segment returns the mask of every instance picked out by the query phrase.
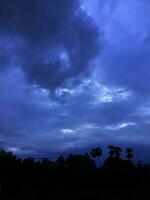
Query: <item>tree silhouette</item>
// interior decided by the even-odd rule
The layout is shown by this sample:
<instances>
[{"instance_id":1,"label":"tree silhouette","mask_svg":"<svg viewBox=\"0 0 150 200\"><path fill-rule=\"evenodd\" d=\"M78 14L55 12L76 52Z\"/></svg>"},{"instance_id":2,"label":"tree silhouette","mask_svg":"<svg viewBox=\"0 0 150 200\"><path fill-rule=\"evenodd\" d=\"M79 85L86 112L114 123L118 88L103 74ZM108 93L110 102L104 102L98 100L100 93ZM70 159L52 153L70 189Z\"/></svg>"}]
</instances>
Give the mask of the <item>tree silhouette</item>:
<instances>
[{"instance_id":1,"label":"tree silhouette","mask_svg":"<svg viewBox=\"0 0 150 200\"><path fill-rule=\"evenodd\" d=\"M121 154L122 150L120 147L114 147L115 154L114 152L115 156L116 159L120 159Z\"/></svg>"},{"instance_id":2,"label":"tree silhouette","mask_svg":"<svg viewBox=\"0 0 150 200\"><path fill-rule=\"evenodd\" d=\"M25 168L33 168L35 163L34 162L34 158L30 157L27 158L22 161L22 163Z\"/></svg>"},{"instance_id":3,"label":"tree silhouette","mask_svg":"<svg viewBox=\"0 0 150 200\"><path fill-rule=\"evenodd\" d=\"M115 154L115 147L113 145L109 145L108 147L109 151L109 154L111 158L114 158Z\"/></svg>"},{"instance_id":4,"label":"tree silhouette","mask_svg":"<svg viewBox=\"0 0 150 200\"><path fill-rule=\"evenodd\" d=\"M100 164L100 157L102 154L102 149L99 147L95 148L93 148L90 153L91 157L94 158L95 162L97 157L99 160L99 166Z\"/></svg>"},{"instance_id":5,"label":"tree silhouette","mask_svg":"<svg viewBox=\"0 0 150 200\"><path fill-rule=\"evenodd\" d=\"M3 150L1 150L0 153L0 167L3 168L8 168L15 167L16 166L17 160L16 156L11 152L7 152Z\"/></svg>"},{"instance_id":6,"label":"tree silhouette","mask_svg":"<svg viewBox=\"0 0 150 200\"><path fill-rule=\"evenodd\" d=\"M62 156L61 156L56 160L56 164L58 168L65 168L66 166L66 162L64 157Z\"/></svg>"},{"instance_id":7,"label":"tree silhouette","mask_svg":"<svg viewBox=\"0 0 150 200\"><path fill-rule=\"evenodd\" d=\"M121 154L122 150L120 147L116 147L112 145L108 146L110 158L116 159L120 159Z\"/></svg>"},{"instance_id":8,"label":"tree silhouette","mask_svg":"<svg viewBox=\"0 0 150 200\"><path fill-rule=\"evenodd\" d=\"M27 195L31 199L41 199L46 194L48 199L52 199L52 193L55 197L60 195L59 199L65 197L69 189L69 191L73 192L73 198L77 199L76 194L83 199L82 194L87 197L92 194L92 197L102 192L105 198L105 199L109 199L113 196L108 192L108 198L107 196L105 188L103 192L103 189L105 186L109 189L115 186L121 186L121 184L126 191L127 187L131 188L131 184L135 185L140 184L139 186L143 186L149 188L150 173L150 169L140 162L136 166L132 163L131 159L133 156L133 151L130 147L125 149L127 159L121 158L121 154L122 150L120 147L110 145L108 148L109 150L109 156L104 162L101 168L98 169L98 165L96 166L94 159L100 158L102 154L102 149L99 147L92 149L90 153L80 154L71 154L66 158L61 156L53 162L47 158L40 159L35 161L32 157L21 159L14 155L10 152L0 151L0 181L2 180L7 186L8 191L7 193L11 197L5 199L20 199L20 194L23 198L21 199L28 199ZM129 197L123 196L121 191L116 194L120 197L115 199L126 199ZM11 196L19 193L19 197ZM143 196L143 189L142 191L142 198ZM124 192L123 195L127 195ZM97 198L91 198L94 199L99 199ZM96 193L92 193L96 191Z\"/></svg>"},{"instance_id":9,"label":"tree silhouette","mask_svg":"<svg viewBox=\"0 0 150 200\"><path fill-rule=\"evenodd\" d=\"M129 161L133 156L133 152L132 148L126 148L125 150L126 156L128 159Z\"/></svg>"},{"instance_id":10,"label":"tree silhouette","mask_svg":"<svg viewBox=\"0 0 150 200\"><path fill-rule=\"evenodd\" d=\"M47 158L43 158L42 161L41 166L42 164L42 167L46 169L50 169L53 168L54 163Z\"/></svg>"},{"instance_id":11,"label":"tree silhouette","mask_svg":"<svg viewBox=\"0 0 150 200\"><path fill-rule=\"evenodd\" d=\"M96 160L97 153L96 155L96 150L97 149L93 148L90 153L91 157L96 161L95 158Z\"/></svg>"}]
</instances>

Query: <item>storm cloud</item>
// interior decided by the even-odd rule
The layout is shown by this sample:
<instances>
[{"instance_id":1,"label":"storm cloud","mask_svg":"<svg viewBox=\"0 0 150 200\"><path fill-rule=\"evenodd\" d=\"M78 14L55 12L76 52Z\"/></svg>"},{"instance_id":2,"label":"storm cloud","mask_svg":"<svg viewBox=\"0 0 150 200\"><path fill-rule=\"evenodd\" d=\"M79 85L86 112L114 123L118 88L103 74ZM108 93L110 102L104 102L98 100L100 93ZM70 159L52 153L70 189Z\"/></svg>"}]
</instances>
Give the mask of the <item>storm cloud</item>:
<instances>
[{"instance_id":1,"label":"storm cloud","mask_svg":"<svg viewBox=\"0 0 150 200\"><path fill-rule=\"evenodd\" d=\"M64 84L66 80L73 78L85 72L89 66L91 60L95 57L99 49L98 42L98 37L99 35L98 30L91 17L81 10L79 1L65 0L62 1L52 0L41 1L37 0L29 1L31 0L23 1L15 0L14 2L7 0L8 1L0 0L0 33L2 44L1 43L2 48L6 48L6 52L2 53L1 58L1 68L8 67L10 60L21 66L25 73L27 78L31 84L35 84L45 88L52 89Z\"/></svg>"},{"instance_id":2,"label":"storm cloud","mask_svg":"<svg viewBox=\"0 0 150 200\"><path fill-rule=\"evenodd\" d=\"M16 154L39 155L48 155L51 153L58 153L68 152L72 150L76 151L96 145L119 144L129 144L134 147L141 146L149 150L150 140L149 130L150 118L150 97L149 93L150 77L149 69L150 59L149 55L150 49L149 37L150 29L149 19L150 15L150 6L147 0L142 1L136 0L129 1L113 0L47 0L43 1L37 0L0 0L0 119L0 147L15 152Z\"/></svg>"}]
</instances>

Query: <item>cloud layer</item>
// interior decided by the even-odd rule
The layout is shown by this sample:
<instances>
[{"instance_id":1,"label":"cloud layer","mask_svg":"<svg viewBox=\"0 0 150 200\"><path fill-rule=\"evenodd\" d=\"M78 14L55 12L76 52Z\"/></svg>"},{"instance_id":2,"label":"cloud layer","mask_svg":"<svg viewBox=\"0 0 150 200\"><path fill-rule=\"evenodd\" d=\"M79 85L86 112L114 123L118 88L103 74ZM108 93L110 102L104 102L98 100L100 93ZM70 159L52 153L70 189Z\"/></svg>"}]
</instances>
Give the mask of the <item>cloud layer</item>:
<instances>
[{"instance_id":1,"label":"cloud layer","mask_svg":"<svg viewBox=\"0 0 150 200\"><path fill-rule=\"evenodd\" d=\"M12 2L9 0L0 0L0 106L0 147L13 151L18 154L43 154L48 155L50 151L55 153L90 147L94 145L101 145L113 143L137 145L149 146L149 135L148 131L150 122L150 94L149 96L150 89L149 66L150 62L149 53L150 48L149 41L149 34L150 30L149 21L149 13L150 7L148 1L132 0L134 1L109 0L105 1L101 0L84 0L80 1L74 0L47 0L43 1L37 0L15 0Z\"/></svg>"}]
</instances>

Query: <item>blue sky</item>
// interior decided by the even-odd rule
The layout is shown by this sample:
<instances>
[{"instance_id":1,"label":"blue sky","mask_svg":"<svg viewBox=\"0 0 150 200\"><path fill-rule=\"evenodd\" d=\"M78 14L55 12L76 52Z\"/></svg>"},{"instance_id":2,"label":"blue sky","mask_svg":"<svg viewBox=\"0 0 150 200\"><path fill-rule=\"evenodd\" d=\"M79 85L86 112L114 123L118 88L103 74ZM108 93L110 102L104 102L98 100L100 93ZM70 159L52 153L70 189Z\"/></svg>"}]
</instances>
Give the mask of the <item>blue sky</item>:
<instances>
[{"instance_id":1,"label":"blue sky","mask_svg":"<svg viewBox=\"0 0 150 200\"><path fill-rule=\"evenodd\" d=\"M77 151L98 145L102 146L113 144L132 146L136 149L140 147L144 152L150 151L150 71L149 67L150 63L150 24L149 20L150 14L150 4L148 0L84 0L80 1L74 0L44 0L46 1L35 0L31 1L27 0L0 0L0 112L0 147L5 149L10 150L19 155L48 155L51 153L61 153L73 151ZM140 155L149 159L146 153Z\"/></svg>"}]
</instances>

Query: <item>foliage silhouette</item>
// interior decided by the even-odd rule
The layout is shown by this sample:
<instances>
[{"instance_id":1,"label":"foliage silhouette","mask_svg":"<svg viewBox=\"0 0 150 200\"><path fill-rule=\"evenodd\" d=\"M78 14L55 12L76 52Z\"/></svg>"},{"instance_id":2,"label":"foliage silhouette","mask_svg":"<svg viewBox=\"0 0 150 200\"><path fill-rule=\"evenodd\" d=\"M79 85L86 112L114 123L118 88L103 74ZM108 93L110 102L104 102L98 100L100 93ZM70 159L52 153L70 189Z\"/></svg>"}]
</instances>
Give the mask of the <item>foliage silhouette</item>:
<instances>
[{"instance_id":1,"label":"foliage silhouette","mask_svg":"<svg viewBox=\"0 0 150 200\"><path fill-rule=\"evenodd\" d=\"M125 153L128 155L126 155L129 160L133 157L133 150L130 148L126 148Z\"/></svg>"},{"instance_id":2,"label":"foliage silhouette","mask_svg":"<svg viewBox=\"0 0 150 200\"><path fill-rule=\"evenodd\" d=\"M130 147L124 150L127 159L122 159L121 155L123 151L121 148L110 145L108 146L109 154L108 158L103 163L100 168L95 160L102 155L102 149L99 147L92 149L90 153L85 153L84 155L76 154L71 154L67 157L62 156L58 157L56 161L50 161L47 157L37 161L31 157L23 159L18 158L10 152L0 151L0 180L5 186L7 192L4 192L5 199L45 199L58 199L62 198L69 199L77 199L86 198L97 199L101 197L100 199L108 199L112 198L121 199L132 199L130 195L127 195L132 186L134 196L136 199L140 196L147 195L147 192L150 185L150 169L140 162L138 162L136 166L131 160L133 156L133 151Z\"/></svg>"},{"instance_id":3,"label":"foliage silhouette","mask_svg":"<svg viewBox=\"0 0 150 200\"><path fill-rule=\"evenodd\" d=\"M90 153L91 157L93 157L95 160L96 163L96 157L99 158L98 161L99 161L99 165L100 165L100 157L102 154L102 149L100 147L94 148L93 148Z\"/></svg>"}]
</instances>

